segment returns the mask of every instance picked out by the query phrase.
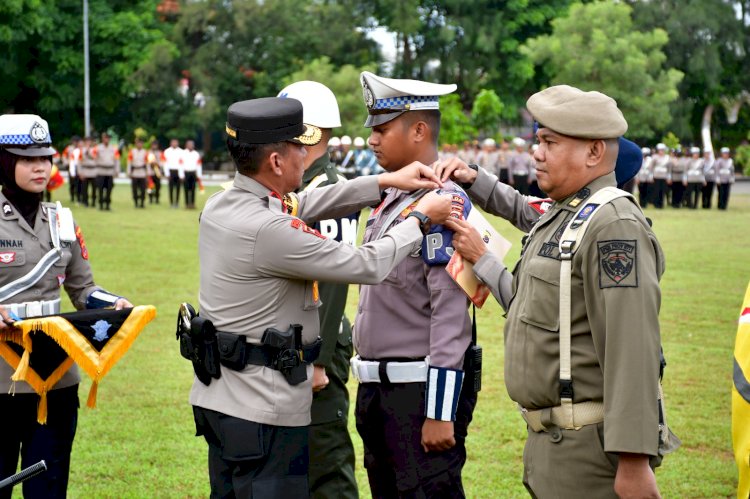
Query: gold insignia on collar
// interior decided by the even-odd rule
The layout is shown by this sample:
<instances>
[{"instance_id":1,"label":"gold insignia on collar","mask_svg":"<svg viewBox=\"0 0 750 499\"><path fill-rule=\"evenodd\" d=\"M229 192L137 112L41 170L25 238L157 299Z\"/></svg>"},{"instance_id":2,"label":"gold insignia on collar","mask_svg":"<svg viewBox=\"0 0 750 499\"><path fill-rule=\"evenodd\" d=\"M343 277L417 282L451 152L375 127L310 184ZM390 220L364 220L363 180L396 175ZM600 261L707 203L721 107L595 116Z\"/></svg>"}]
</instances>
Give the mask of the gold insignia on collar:
<instances>
[{"instance_id":1,"label":"gold insignia on collar","mask_svg":"<svg viewBox=\"0 0 750 499\"><path fill-rule=\"evenodd\" d=\"M582 202L582 199L576 197L568 203L568 206L575 208L576 207Z\"/></svg>"},{"instance_id":2,"label":"gold insignia on collar","mask_svg":"<svg viewBox=\"0 0 750 499\"><path fill-rule=\"evenodd\" d=\"M296 137L302 144L307 145L314 145L320 142L322 135L322 130L316 126L305 124L305 131L300 136Z\"/></svg>"}]
</instances>

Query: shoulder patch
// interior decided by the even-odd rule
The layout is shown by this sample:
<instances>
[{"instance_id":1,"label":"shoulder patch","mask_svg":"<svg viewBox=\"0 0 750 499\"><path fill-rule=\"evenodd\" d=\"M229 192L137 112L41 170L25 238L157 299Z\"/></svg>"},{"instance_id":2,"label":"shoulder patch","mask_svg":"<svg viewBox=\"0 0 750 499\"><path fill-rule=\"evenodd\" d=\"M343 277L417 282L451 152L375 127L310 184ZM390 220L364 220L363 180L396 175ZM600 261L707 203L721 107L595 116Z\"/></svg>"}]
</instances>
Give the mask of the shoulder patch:
<instances>
[{"instance_id":1,"label":"shoulder patch","mask_svg":"<svg viewBox=\"0 0 750 499\"><path fill-rule=\"evenodd\" d=\"M304 232L313 235L322 239L327 239L320 232L308 226L301 220L297 218L293 218L291 222L291 226L295 229L300 229Z\"/></svg>"},{"instance_id":2,"label":"shoulder patch","mask_svg":"<svg viewBox=\"0 0 750 499\"><path fill-rule=\"evenodd\" d=\"M600 289L616 287L638 287L637 264L637 240L610 240L608 241L597 241L599 266L599 283Z\"/></svg>"},{"instance_id":3,"label":"shoulder patch","mask_svg":"<svg viewBox=\"0 0 750 499\"><path fill-rule=\"evenodd\" d=\"M548 198L549 199L539 199L528 203L530 207L542 215L546 213L551 207L553 203L553 200Z\"/></svg>"},{"instance_id":4,"label":"shoulder patch","mask_svg":"<svg viewBox=\"0 0 750 499\"><path fill-rule=\"evenodd\" d=\"M76 239L78 240L81 250L81 256L87 261L89 256L86 246L82 232L80 226L76 226L75 231Z\"/></svg>"}]
</instances>

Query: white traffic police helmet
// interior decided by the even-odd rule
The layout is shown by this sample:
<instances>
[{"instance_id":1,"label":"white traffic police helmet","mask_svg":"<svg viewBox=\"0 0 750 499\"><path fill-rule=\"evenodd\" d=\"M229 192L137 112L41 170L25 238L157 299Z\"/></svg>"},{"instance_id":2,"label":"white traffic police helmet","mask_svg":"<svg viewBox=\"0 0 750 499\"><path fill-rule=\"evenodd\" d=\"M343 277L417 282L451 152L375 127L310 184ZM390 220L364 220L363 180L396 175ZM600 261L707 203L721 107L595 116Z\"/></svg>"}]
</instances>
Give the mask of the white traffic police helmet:
<instances>
[{"instance_id":1,"label":"white traffic police helmet","mask_svg":"<svg viewBox=\"0 0 750 499\"><path fill-rule=\"evenodd\" d=\"M306 80L290 84L279 92L278 97L283 98L293 98L299 100L303 106L303 123L329 129L341 126L340 114L338 104L335 96L331 90L326 86L320 83L313 81Z\"/></svg>"},{"instance_id":2,"label":"white traffic police helmet","mask_svg":"<svg viewBox=\"0 0 750 499\"><path fill-rule=\"evenodd\" d=\"M51 143L51 137L47 121L35 114L5 114L0 116L0 147L4 148L15 155L36 157L43 156L53 156L56 152Z\"/></svg>"}]
</instances>

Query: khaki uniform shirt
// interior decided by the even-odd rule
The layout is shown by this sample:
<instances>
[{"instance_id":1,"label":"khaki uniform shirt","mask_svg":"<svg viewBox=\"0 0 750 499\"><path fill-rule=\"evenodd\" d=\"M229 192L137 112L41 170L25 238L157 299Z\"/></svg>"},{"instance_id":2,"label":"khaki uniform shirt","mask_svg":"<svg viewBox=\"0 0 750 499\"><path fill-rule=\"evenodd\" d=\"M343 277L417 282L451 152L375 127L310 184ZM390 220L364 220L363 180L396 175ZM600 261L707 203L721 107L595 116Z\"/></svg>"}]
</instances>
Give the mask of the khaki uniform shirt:
<instances>
[{"instance_id":1,"label":"khaki uniform shirt","mask_svg":"<svg viewBox=\"0 0 750 499\"><path fill-rule=\"evenodd\" d=\"M731 158L718 158L715 162L714 167L717 173L716 182L719 184L729 184L734 183L735 179L735 171L733 161Z\"/></svg>"},{"instance_id":2,"label":"khaki uniform shirt","mask_svg":"<svg viewBox=\"0 0 750 499\"><path fill-rule=\"evenodd\" d=\"M115 144L110 143L107 147L100 143L97 147L97 175L102 176L116 176L119 171L119 150Z\"/></svg>"},{"instance_id":3,"label":"khaki uniform shirt","mask_svg":"<svg viewBox=\"0 0 750 499\"><path fill-rule=\"evenodd\" d=\"M98 173L97 161L98 151L96 145L82 148L82 160L78 172L80 177L84 179L91 179L96 177Z\"/></svg>"},{"instance_id":4,"label":"khaki uniform shirt","mask_svg":"<svg viewBox=\"0 0 750 499\"><path fill-rule=\"evenodd\" d=\"M685 174L686 179L688 183L698 183L702 184L705 182L704 169L704 160L701 158L694 159L692 157L687 164L687 170Z\"/></svg>"},{"instance_id":5,"label":"khaki uniform shirt","mask_svg":"<svg viewBox=\"0 0 750 499\"><path fill-rule=\"evenodd\" d=\"M51 248L52 242L46 203L42 205L37 214L34 228L30 227L25 220L0 192L0 276L0 287L20 278L27 274ZM37 283L0 304L21 303L35 301L46 301L60 298L60 287L64 286L74 306L79 310L85 308L86 298L98 288L94 283L84 242L82 247L83 236L79 235L78 239L72 243L60 242L63 252L62 256ZM4 359L0 358L0 393L8 393L12 383L10 379L14 371ZM74 364L53 389L69 387L78 383L80 378L77 368ZM15 393L34 393L33 389L24 381L15 382ZM80 234L77 225L76 232Z\"/></svg>"},{"instance_id":6,"label":"khaki uniform shirt","mask_svg":"<svg viewBox=\"0 0 750 499\"><path fill-rule=\"evenodd\" d=\"M382 239L356 248L324 237L303 223L342 216L378 202L380 195L375 175L296 194L299 218L285 213L276 194L249 177L237 173L232 187L211 197L201 215L199 238L200 276L200 314L213 322L217 330L245 336L250 343L259 344L263 333L270 326L284 331L292 324L302 324L303 345L313 342L319 335L318 299L315 280L342 283L378 283L408 254L414 251L423 237L416 223L410 223L393 229ZM243 371L235 371L222 366L221 377L206 386L196 379L190 397L191 404L254 422L282 426L304 426L310 423L312 365L308 365L308 380L292 387L278 370L250 364Z\"/></svg>"},{"instance_id":7,"label":"khaki uniform shirt","mask_svg":"<svg viewBox=\"0 0 750 499\"><path fill-rule=\"evenodd\" d=\"M149 151L143 148L139 149L134 148L129 152L128 159L128 176L132 178L146 178L148 173L147 168L147 160Z\"/></svg>"},{"instance_id":8,"label":"khaki uniform shirt","mask_svg":"<svg viewBox=\"0 0 750 499\"><path fill-rule=\"evenodd\" d=\"M510 172L512 175L521 176L528 175L531 169L535 168L535 162L530 154L524 150L520 152L515 152L510 156L509 163Z\"/></svg>"},{"instance_id":9,"label":"khaki uniform shirt","mask_svg":"<svg viewBox=\"0 0 750 499\"><path fill-rule=\"evenodd\" d=\"M480 166L489 172L495 174L499 174L499 151L495 150L491 151L486 151L482 150L477 154L476 159L476 164Z\"/></svg>"},{"instance_id":10,"label":"khaki uniform shirt","mask_svg":"<svg viewBox=\"0 0 750 499\"><path fill-rule=\"evenodd\" d=\"M597 210L573 258L571 296L571 356L574 402L597 401L604 403L604 450L608 452L627 452L656 455L658 446L658 386L660 343L658 315L660 304L659 280L664 270L664 257L660 246L639 208L627 198L619 198ZM522 248L522 255L513 272L512 285L504 288L510 294L505 329L505 381L510 397L526 409L538 409L560 405L559 384L559 306L560 280L559 237L576 212L591 194L606 186L616 186L615 174L611 173L593 181L576 195L555 204L535 222L538 226ZM502 216L525 232L538 214L529 203L535 199L526 197L501 184L493 185L491 176L480 175L468 193L492 213ZM486 266L494 270L502 287L509 274L496 259L492 266L484 256L475 267L477 274ZM580 200L576 207L570 205L576 197Z\"/></svg>"},{"instance_id":11,"label":"khaki uniform shirt","mask_svg":"<svg viewBox=\"0 0 750 499\"><path fill-rule=\"evenodd\" d=\"M354 330L354 346L363 359L377 360L384 359L423 359L429 355L431 366L462 370L464 354L471 342L471 322L467 311L468 300L465 294L452 279L445 269L445 265L428 266L418 252L400 262L380 285L362 285ZM365 244L375 240L389 214L400 206L410 193L391 188L379 208L373 211L367 223L364 236ZM393 223L398 224L406 215L403 210ZM447 183L443 190L450 192L452 183Z\"/></svg>"},{"instance_id":12,"label":"khaki uniform shirt","mask_svg":"<svg viewBox=\"0 0 750 499\"><path fill-rule=\"evenodd\" d=\"M652 157L652 164L653 180L669 180L670 164L670 157L665 154L661 155L657 154Z\"/></svg>"},{"instance_id":13,"label":"khaki uniform shirt","mask_svg":"<svg viewBox=\"0 0 750 499\"><path fill-rule=\"evenodd\" d=\"M477 154L473 148L468 149L462 149L457 152L457 157L466 163L471 164L475 162Z\"/></svg>"}]
</instances>

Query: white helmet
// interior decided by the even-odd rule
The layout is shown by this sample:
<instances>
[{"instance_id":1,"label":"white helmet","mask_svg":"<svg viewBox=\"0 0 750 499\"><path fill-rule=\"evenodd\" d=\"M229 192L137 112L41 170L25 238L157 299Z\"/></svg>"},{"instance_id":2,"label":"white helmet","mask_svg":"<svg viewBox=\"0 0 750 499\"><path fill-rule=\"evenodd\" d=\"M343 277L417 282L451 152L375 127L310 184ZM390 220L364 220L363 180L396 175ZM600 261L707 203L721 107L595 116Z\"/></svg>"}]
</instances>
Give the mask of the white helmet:
<instances>
[{"instance_id":1,"label":"white helmet","mask_svg":"<svg viewBox=\"0 0 750 499\"><path fill-rule=\"evenodd\" d=\"M341 144L341 140L337 137L332 137L328 142L328 146L331 147L339 147Z\"/></svg>"},{"instance_id":2,"label":"white helmet","mask_svg":"<svg viewBox=\"0 0 750 499\"><path fill-rule=\"evenodd\" d=\"M517 137L513 139L513 142L516 147L523 147L526 145L526 141L523 139L519 137Z\"/></svg>"},{"instance_id":3,"label":"white helmet","mask_svg":"<svg viewBox=\"0 0 750 499\"><path fill-rule=\"evenodd\" d=\"M727 147L722 147L720 150L721 153L730 153L730 149Z\"/></svg>"},{"instance_id":4,"label":"white helmet","mask_svg":"<svg viewBox=\"0 0 750 499\"><path fill-rule=\"evenodd\" d=\"M490 138L486 138L481 145L489 147L494 146L496 145L496 141L494 139Z\"/></svg>"},{"instance_id":5,"label":"white helmet","mask_svg":"<svg viewBox=\"0 0 750 499\"><path fill-rule=\"evenodd\" d=\"M667 150L667 146L666 145L662 143L658 143L656 147L657 151L665 151Z\"/></svg>"},{"instance_id":6,"label":"white helmet","mask_svg":"<svg viewBox=\"0 0 750 499\"><path fill-rule=\"evenodd\" d=\"M700 154L701 151L699 147L691 147L690 149L690 153L693 154Z\"/></svg>"},{"instance_id":7,"label":"white helmet","mask_svg":"<svg viewBox=\"0 0 750 499\"><path fill-rule=\"evenodd\" d=\"M363 138L361 137L355 137L353 144L356 147L363 147L365 146L365 142Z\"/></svg>"},{"instance_id":8,"label":"white helmet","mask_svg":"<svg viewBox=\"0 0 750 499\"><path fill-rule=\"evenodd\" d=\"M352 143L352 139L347 135L345 135L341 137L341 145L343 145L350 146Z\"/></svg>"},{"instance_id":9,"label":"white helmet","mask_svg":"<svg viewBox=\"0 0 750 499\"><path fill-rule=\"evenodd\" d=\"M647 155L651 154L651 149L648 147L643 147L641 150L641 151L643 155Z\"/></svg>"},{"instance_id":10,"label":"white helmet","mask_svg":"<svg viewBox=\"0 0 750 499\"><path fill-rule=\"evenodd\" d=\"M317 82L308 80L296 82L289 85L279 92L278 97L287 98L293 98L299 100L303 106L303 122L321 128L333 128L340 127L341 123L338 104L335 96L331 90L326 86Z\"/></svg>"}]
</instances>

